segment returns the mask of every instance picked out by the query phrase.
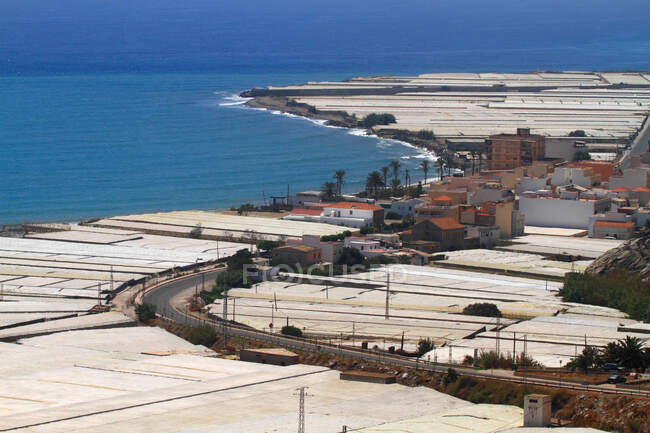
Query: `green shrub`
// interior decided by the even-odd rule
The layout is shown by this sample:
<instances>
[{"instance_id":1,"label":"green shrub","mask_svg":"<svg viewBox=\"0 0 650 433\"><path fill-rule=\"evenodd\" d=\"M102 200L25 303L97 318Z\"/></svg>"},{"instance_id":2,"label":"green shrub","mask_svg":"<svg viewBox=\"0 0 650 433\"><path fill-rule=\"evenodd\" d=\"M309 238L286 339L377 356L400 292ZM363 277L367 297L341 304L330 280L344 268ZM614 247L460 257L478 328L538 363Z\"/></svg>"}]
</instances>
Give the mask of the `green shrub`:
<instances>
[{"instance_id":1,"label":"green shrub","mask_svg":"<svg viewBox=\"0 0 650 433\"><path fill-rule=\"evenodd\" d=\"M345 265L350 266L359 265L364 263L364 258L360 251L356 248L344 247L339 258L337 262L338 265Z\"/></svg>"},{"instance_id":2,"label":"green shrub","mask_svg":"<svg viewBox=\"0 0 650 433\"><path fill-rule=\"evenodd\" d=\"M375 233L376 230L375 227L371 226L365 226L360 228L360 233L363 235Z\"/></svg>"},{"instance_id":3,"label":"green shrub","mask_svg":"<svg viewBox=\"0 0 650 433\"><path fill-rule=\"evenodd\" d=\"M435 135L433 130L427 130L423 129L419 131L416 134L418 138L426 140L431 140L435 139Z\"/></svg>"},{"instance_id":4,"label":"green shrub","mask_svg":"<svg viewBox=\"0 0 650 433\"><path fill-rule=\"evenodd\" d=\"M282 327L281 332L284 335L292 336L301 338L303 335L302 330L294 326L290 325L286 325Z\"/></svg>"},{"instance_id":5,"label":"green shrub","mask_svg":"<svg viewBox=\"0 0 650 433\"><path fill-rule=\"evenodd\" d=\"M585 131L583 130L573 130L575 131L571 131L568 136L571 137L585 137L587 136Z\"/></svg>"},{"instance_id":6,"label":"green shrub","mask_svg":"<svg viewBox=\"0 0 650 433\"><path fill-rule=\"evenodd\" d=\"M573 160L576 161L591 160L591 156L588 151L583 150L579 150L574 153L574 155Z\"/></svg>"},{"instance_id":7,"label":"green shrub","mask_svg":"<svg viewBox=\"0 0 650 433\"><path fill-rule=\"evenodd\" d=\"M264 251L269 251L274 249L280 246L280 243L276 241L272 241L266 240L258 243L257 246L258 249Z\"/></svg>"},{"instance_id":8,"label":"green shrub","mask_svg":"<svg viewBox=\"0 0 650 433\"><path fill-rule=\"evenodd\" d=\"M146 323L156 318L156 313L157 307L153 304L144 303L135 306L135 311L139 321Z\"/></svg>"},{"instance_id":9,"label":"green shrub","mask_svg":"<svg viewBox=\"0 0 650 433\"><path fill-rule=\"evenodd\" d=\"M488 317L502 317L502 314L496 305L491 303L477 303L468 305L464 308L462 313L465 315L479 316Z\"/></svg>"},{"instance_id":10,"label":"green shrub","mask_svg":"<svg viewBox=\"0 0 650 433\"><path fill-rule=\"evenodd\" d=\"M360 123L361 126L368 128L378 125L387 125L392 123L396 123L395 115L388 113L372 113L365 116L363 120Z\"/></svg>"},{"instance_id":11,"label":"green shrub","mask_svg":"<svg viewBox=\"0 0 650 433\"><path fill-rule=\"evenodd\" d=\"M192 344L201 345L208 347L211 347L217 340L217 334L215 330L209 325L205 324L203 325L193 326L190 330L187 338Z\"/></svg>"},{"instance_id":12,"label":"green shrub","mask_svg":"<svg viewBox=\"0 0 650 433\"><path fill-rule=\"evenodd\" d=\"M198 239L201 237L202 233L202 228L201 223L197 223L197 225L190 231L189 236L189 237L194 239Z\"/></svg>"},{"instance_id":13,"label":"green shrub","mask_svg":"<svg viewBox=\"0 0 650 433\"><path fill-rule=\"evenodd\" d=\"M420 357L434 349L434 345L431 339L429 338L423 338L419 340L418 345L418 356Z\"/></svg>"},{"instance_id":14,"label":"green shrub","mask_svg":"<svg viewBox=\"0 0 650 433\"><path fill-rule=\"evenodd\" d=\"M393 211L388 211L385 216L386 219L395 220L399 220L402 218L401 215Z\"/></svg>"},{"instance_id":15,"label":"green shrub","mask_svg":"<svg viewBox=\"0 0 650 433\"><path fill-rule=\"evenodd\" d=\"M571 273L565 279L564 284L559 293L565 302L572 302L602 306L614 308L625 312L633 319L647 322L650 321L650 284L643 281L639 276L623 272L603 276L584 273Z\"/></svg>"}]
</instances>

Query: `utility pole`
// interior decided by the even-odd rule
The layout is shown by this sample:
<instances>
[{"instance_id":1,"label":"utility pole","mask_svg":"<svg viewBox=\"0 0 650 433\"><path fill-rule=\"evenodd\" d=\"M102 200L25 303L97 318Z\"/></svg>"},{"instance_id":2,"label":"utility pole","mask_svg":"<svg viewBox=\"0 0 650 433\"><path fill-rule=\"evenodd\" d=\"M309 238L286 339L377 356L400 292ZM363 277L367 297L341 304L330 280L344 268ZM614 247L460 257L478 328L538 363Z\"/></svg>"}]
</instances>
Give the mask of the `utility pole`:
<instances>
[{"instance_id":1,"label":"utility pole","mask_svg":"<svg viewBox=\"0 0 650 433\"><path fill-rule=\"evenodd\" d=\"M498 359L500 355L500 319L501 318L497 317L497 321L496 326L497 324L496 331L496 355Z\"/></svg>"},{"instance_id":2,"label":"utility pole","mask_svg":"<svg viewBox=\"0 0 650 433\"><path fill-rule=\"evenodd\" d=\"M98 305L101 305L101 283L98 282L97 289L97 299Z\"/></svg>"},{"instance_id":3,"label":"utility pole","mask_svg":"<svg viewBox=\"0 0 650 433\"><path fill-rule=\"evenodd\" d=\"M389 318L389 304L390 284L390 272L389 268L386 268L387 272L386 271L387 281L386 293L385 308L385 319L388 320Z\"/></svg>"},{"instance_id":4,"label":"utility pole","mask_svg":"<svg viewBox=\"0 0 650 433\"><path fill-rule=\"evenodd\" d=\"M223 293L224 293L223 300L223 335L224 341L223 345L225 349L227 346L227 325L228 317L227 319L228 299L228 292L226 288Z\"/></svg>"},{"instance_id":5,"label":"utility pole","mask_svg":"<svg viewBox=\"0 0 650 433\"><path fill-rule=\"evenodd\" d=\"M516 362L516 332L514 332L513 335L513 362Z\"/></svg>"},{"instance_id":6,"label":"utility pole","mask_svg":"<svg viewBox=\"0 0 650 433\"><path fill-rule=\"evenodd\" d=\"M205 273L203 273L202 276L202 291L206 290L205 289Z\"/></svg>"},{"instance_id":7,"label":"utility pole","mask_svg":"<svg viewBox=\"0 0 650 433\"><path fill-rule=\"evenodd\" d=\"M113 271L113 267L111 264L110 268L110 272L111 288L111 292L114 292L114 282Z\"/></svg>"},{"instance_id":8,"label":"utility pole","mask_svg":"<svg viewBox=\"0 0 650 433\"><path fill-rule=\"evenodd\" d=\"M309 387L304 386L295 390L299 391L299 406L298 429L298 433L305 433L305 407L304 409L305 401L305 389Z\"/></svg>"}]
</instances>

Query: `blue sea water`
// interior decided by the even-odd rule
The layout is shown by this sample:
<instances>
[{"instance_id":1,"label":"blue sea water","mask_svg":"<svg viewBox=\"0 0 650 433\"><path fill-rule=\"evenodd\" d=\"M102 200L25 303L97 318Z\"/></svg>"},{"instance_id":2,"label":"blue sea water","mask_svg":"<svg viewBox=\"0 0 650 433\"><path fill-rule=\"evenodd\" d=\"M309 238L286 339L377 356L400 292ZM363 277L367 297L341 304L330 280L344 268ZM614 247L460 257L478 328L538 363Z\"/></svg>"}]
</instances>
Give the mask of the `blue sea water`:
<instances>
[{"instance_id":1,"label":"blue sea water","mask_svg":"<svg viewBox=\"0 0 650 433\"><path fill-rule=\"evenodd\" d=\"M407 74L442 71L490 71L650 69L650 34L647 23L650 7L647 1L506 1L480 2L475 0L405 1L251 1L226 3L210 0L146 0L89 2L85 0L1 0L0 5L0 224L28 221L55 221L147 211L195 208L219 208L285 194L288 184L292 191L318 188L339 169L346 170L346 191L361 189L366 174L398 158L414 173L423 155L417 150L392 141L353 135L345 130L320 126L310 121L237 106L231 97L246 88L321 80L338 80L360 75Z\"/></svg>"}]
</instances>

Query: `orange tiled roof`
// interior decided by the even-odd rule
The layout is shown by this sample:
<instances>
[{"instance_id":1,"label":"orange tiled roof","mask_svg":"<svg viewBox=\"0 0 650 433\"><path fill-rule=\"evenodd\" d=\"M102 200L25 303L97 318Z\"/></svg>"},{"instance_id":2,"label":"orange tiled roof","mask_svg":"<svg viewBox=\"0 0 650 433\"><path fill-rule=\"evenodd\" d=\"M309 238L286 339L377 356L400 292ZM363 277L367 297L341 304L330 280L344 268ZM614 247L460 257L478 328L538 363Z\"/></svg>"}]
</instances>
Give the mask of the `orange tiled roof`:
<instances>
[{"instance_id":1,"label":"orange tiled roof","mask_svg":"<svg viewBox=\"0 0 650 433\"><path fill-rule=\"evenodd\" d=\"M630 190L629 188L623 187L619 187L611 190L611 191L616 192L629 192Z\"/></svg>"},{"instance_id":2,"label":"orange tiled roof","mask_svg":"<svg viewBox=\"0 0 650 433\"><path fill-rule=\"evenodd\" d=\"M464 226L460 224L454 219L450 217L441 217L439 218L429 218L428 220L432 222L435 225L442 230L464 229Z\"/></svg>"},{"instance_id":3,"label":"orange tiled roof","mask_svg":"<svg viewBox=\"0 0 650 433\"><path fill-rule=\"evenodd\" d=\"M434 198L433 201L438 201L451 202L452 200L452 198L446 195L441 195L439 196Z\"/></svg>"},{"instance_id":4,"label":"orange tiled roof","mask_svg":"<svg viewBox=\"0 0 650 433\"><path fill-rule=\"evenodd\" d=\"M635 188L634 188L630 191L637 192L650 192L650 188L644 187L637 187Z\"/></svg>"},{"instance_id":5,"label":"orange tiled roof","mask_svg":"<svg viewBox=\"0 0 650 433\"><path fill-rule=\"evenodd\" d=\"M290 214L299 215L307 215L320 216L322 212L322 210L316 209L293 209Z\"/></svg>"},{"instance_id":6,"label":"orange tiled roof","mask_svg":"<svg viewBox=\"0 0 650 433\"><path fill-rule=\"evenodd\" d=\"M602 221L596 221L593 226L600 227L625 228L634 228L634 223L632 222L622 222Z\"/></svg>"},{"instance_id":7,"label":"orange tiled roof","mask_svg":"<svg viewBox=\"0 0 650 433\"><path fill-rule=\"evenodd\" d=\"M372 205L367 203L349 202L340 202L338 203L330 204L324 207L330 208L341 209L350 209L371 210L382 210L383 208L379 206Z\"/></svg>"}]
</instances>

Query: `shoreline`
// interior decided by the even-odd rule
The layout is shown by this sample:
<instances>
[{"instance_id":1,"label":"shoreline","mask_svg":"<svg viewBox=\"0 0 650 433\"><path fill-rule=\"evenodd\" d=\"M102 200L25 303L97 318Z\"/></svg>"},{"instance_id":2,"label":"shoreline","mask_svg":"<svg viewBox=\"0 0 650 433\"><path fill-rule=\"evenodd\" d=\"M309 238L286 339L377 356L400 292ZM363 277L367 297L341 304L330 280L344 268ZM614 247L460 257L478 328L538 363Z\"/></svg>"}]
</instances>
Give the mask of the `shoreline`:
<instances>
[{"instance_id":1,"label":"shoreline","mask_svg":"<svg viewBox=\"0 0 650 433\"><path fill-rule=\"evenodd\" d=\"M249 96L249 91L244 91L238 96L249 99L241 104L249 108L269 110L301 117L312 120L324 122L323 126L343 128L350 130L364 130L366 136L397 141L434 155L437 157L442 148L435 138L431 140L426 140L419 137L414 132L401 129L393 129L385 128L378 130L361 126L359 120L354 116L342 111L329 111L319 110L309 104L294 102L290 97L269 95L257 96Z\"/></svg>"}]
</instances>

